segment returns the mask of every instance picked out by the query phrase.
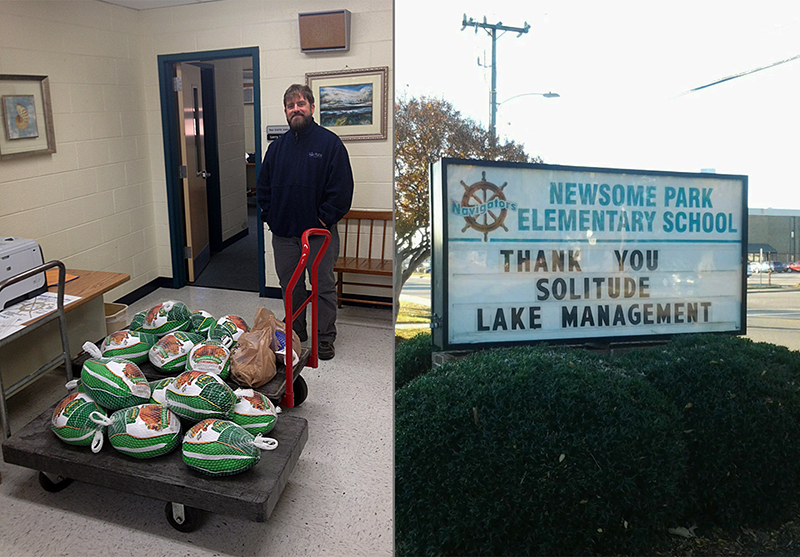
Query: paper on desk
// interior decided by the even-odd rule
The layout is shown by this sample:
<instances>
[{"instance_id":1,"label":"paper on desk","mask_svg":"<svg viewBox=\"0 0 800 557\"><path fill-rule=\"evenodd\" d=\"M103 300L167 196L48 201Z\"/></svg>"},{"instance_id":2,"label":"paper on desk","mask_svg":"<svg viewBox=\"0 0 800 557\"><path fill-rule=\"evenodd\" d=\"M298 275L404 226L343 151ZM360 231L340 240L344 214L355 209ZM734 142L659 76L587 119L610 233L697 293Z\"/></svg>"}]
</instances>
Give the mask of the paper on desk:
<instances>
[{"instance_id":1,"label":"paper on desk","mask_svg":"<svg viewBox=\"0 0 800 557\"><path fill-rule=\"evenodd\" d=\"M14 316L8 316L1 312L0 313L0 340L10 335L23 327L19 318Z\"/></svg>"},{"instance_id":2,"label":"paper on desk","mask_svg":"<svg viewBox=\"0 0 800 557\"><path fill-rule=\"evenodd\" d=\"M57 309L57 293L51 292L45 292L34 298L22 301L7 308L0 312L0 339L10 335L24 326L24 324L32 320L45 315ZM64 305L80 299L79 296L64 295Z\"/></svg>"}]
</instances>

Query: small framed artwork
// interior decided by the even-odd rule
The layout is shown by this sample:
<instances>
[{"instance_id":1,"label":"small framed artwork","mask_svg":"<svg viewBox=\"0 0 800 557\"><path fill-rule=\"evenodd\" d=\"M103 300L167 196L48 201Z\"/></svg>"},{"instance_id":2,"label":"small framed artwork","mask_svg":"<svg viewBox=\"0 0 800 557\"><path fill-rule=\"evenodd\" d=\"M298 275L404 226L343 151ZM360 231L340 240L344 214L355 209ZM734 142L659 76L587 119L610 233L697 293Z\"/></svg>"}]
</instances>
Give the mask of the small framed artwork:
<instances>
[{"instance_id":1,"label":"small framed artwork","mask_svg":"<svg viewBox=\"0 0 800 557\"><path fill-rule=\"evenodd\" d=\"M2 118L2 132L0 132L0 160L6 160L56 152L48 76L16 75L0 74L0 114Z\"/></svg>"},{"instance_id":2,"label":"small framed artwork","mask_svg":"<svg viewBox=\"0 0 800 557\"><path fill-rule=\"evenodd\" d=\"M306 73L306 82L313 92L315 99L315 116L319 124L335 132L343 140L383 140L387 139L388 89L387 77L388 67L310 73Z\"/></svg>"}]
</instances>

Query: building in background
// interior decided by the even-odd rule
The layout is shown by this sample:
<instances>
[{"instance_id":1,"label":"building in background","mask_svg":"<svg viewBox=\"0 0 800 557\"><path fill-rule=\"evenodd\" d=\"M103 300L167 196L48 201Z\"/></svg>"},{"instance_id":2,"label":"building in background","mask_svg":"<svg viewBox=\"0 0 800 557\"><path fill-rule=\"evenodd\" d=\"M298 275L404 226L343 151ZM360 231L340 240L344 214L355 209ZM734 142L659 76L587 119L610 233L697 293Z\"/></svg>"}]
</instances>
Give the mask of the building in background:
<instances>
[{"instance_id":1,"label":"building in background","mask_svg":"<svg viewBox=\"0 0 800 557\"><path fill-rule=\"evenodd\" d=\"M748 218L748 255L750 261L758 261L767 260L785 263L797 261L800 257L800 244L797 237L800 232L800 210L778 209L758 209L750 208Z\"/></svg>"}]
</instances>

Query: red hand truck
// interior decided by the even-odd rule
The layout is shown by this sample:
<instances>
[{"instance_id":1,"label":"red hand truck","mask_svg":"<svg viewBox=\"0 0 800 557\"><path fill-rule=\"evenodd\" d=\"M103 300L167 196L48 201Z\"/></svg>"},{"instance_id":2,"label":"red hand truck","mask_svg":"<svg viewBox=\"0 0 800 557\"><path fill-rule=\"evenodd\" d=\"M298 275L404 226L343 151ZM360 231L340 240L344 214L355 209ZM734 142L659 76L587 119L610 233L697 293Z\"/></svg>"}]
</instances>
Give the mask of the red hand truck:
<instances>
[{"instance_id":1,"label":"red hand truck","mask_svg":"<svg viewBox=\"0 0 800 557\"><path fill-rule=\"evenodd\" d=\"M295 405L292 341L293 322L306 308L311 302L311 353L305 364L315 369L318 365L317 321L318 315L318 266L331 241L331 236L329 230L314 228L305 231L301 237L302 245L302 251L300 260L286 289L285 299L286 331L285 361L286 369L286 390L280 405L292 409ZM292 312L292 292L299 280L303 279L310 252L309 236L324 236L323 244L312 263L311 276L311 294L301 305L296 312Z\"/></svg>"}]
</instances>

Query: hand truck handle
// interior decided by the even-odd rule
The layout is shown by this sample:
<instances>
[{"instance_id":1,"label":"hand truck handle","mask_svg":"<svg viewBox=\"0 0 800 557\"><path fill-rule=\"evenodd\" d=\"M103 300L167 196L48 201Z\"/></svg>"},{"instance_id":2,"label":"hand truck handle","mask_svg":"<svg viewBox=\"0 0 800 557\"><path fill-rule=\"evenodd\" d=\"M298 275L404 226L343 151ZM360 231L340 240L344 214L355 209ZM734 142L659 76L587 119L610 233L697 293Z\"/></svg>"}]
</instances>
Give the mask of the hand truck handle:
<instances>
[{"instance_id":1,"label":"hand truck handle","mask_svg":"<svg viewBox=\"0 0 800 557\"><path fill-rule=\"evenodd\" d=\"M293 358L292 345L292 325L295 318L299 316L301 311L305 311L306 306L311 302L312 308L311 333L311 352L308 362L308 366L316 368L318 364L317 325L318 299L318 266L331 241L331 235L329 230L318 228L313 228L305 231L302 235L302 253L298 264L287 286L285 295L286 335L285 355L286 375L286 391L281 404L289 408L294 407L294 400L292 362ZM310 253L310 236L323 236L323 243L312 263L311 272L311 294L295 312L292 311L292 292L297 283L304 275Z\"/></svg>"}]
</instances>

